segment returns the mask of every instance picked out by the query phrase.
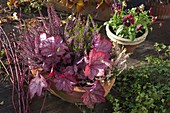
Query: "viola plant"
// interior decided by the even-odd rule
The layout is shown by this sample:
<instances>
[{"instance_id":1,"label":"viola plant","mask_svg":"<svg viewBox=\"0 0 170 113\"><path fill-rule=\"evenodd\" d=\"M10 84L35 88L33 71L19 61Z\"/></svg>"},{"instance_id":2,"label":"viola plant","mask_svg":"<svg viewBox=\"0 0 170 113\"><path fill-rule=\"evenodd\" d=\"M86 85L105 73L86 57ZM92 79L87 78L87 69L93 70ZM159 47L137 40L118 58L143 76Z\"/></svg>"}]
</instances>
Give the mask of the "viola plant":
<instances>
[{"instance_id":1,"label":"viola plant","mask_svg":"<svg viewBox=\"0 0 170 113\"><path fill-rule=\"evenodd\" d=\"M118 36L122 37L126 39L130 39L132 41L137 37L141 36L147 29L148 31L148 26L149 26L154 22L155 22L157 17L154 17L150 14L152 13L151 9L149 10L145 10L145 8L143 4L138 7L134 7L130 9L126 9L126 3L124 2L120 2L117 0L113 0L115 1L112 5L112 10L113 14L109 21L104 24L109 24L109 25L114 33Z\"/></svg>"},{"instance_id":2,"label":"viola plant","mask_svg":"<svg viewBox=\"0 0 170 113\"><path fill-rule=\"evenodd\" d=\"M102 37L99 33L99 30L90 16L86 19L82 19L81 17L76 18L72 15L71 17L67 19L66 24L62 24L60 18L56 14L53 7L50 5L47 11L48 15L48 19L37 20L37 25L30 28L32 29L25 29L20 31L20 39L18 43L21 49L20 54L21 58L24 59L25 65L29 67L29 70L31 70L33 75L29 85L30 98L33 98L36 94L40 97L44 90L49 90L52 84L56 84L55 85L56 90L60 91L64 91L67 93L72 93L74 86L82 87L85 91L81 98L84 104L88 106L92 106L96 103L104 102L105 98L104 97L105 91L102 84L105 80L109 82L111 78L117 76L112 74L114 70L118 72L125 68L126 64L125 63L126 59L128 56L125 52L125 50L121 50L118 46L107 39ZM83 88L88 86L88 89ZM42 18L43 18L42 14L40 13Z\"/></svg>"}]
</instances>

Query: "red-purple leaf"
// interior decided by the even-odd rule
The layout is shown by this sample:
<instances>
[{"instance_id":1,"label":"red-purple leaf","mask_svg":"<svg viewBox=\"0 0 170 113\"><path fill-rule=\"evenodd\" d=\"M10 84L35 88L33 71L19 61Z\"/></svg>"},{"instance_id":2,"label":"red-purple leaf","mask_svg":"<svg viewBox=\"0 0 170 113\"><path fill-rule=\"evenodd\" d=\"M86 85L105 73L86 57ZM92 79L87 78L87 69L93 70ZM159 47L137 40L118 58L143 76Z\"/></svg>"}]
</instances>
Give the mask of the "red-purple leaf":
<instances>
[{"instance_id":1,"label":"red-purple leaf","mask_svg":"<svg viewBox=\"0 0 170 113\"><path fill-rule=\"evenodd\" d=\"M85 76L88 76L89 79L93 80L96 75L98 74L99 70L92 66L87 65L85 68Z\"/></svg>"},{"instance_id":2,"label":"red-purple leaf","mask_svg":"<svg viewBox=\"0 0 170 113\"><path fill-rule=\"evenodd\" d=\"M104 97L105 91L100 82L98 81L96 81L92 87L91 89L90 87L90 89L86 91L87 92L82 95L83 103L89 107L97 103L100 103L105 102L105 98Z\"/></svg>"},{"instance_id":3,"label":"red-purple leaf","mask_svg":"<svg viewBox=\"0 0 170 113\"><path fill-rule=\"evenodd\" d=\"M53 55L57 55L60 56L58 55L63 55L66 51L67 48L63 42L62 38L59 36L55 36L49 37L45 39L45 36L43 36L43 39L41 35L40 36L40 41L41 39L40 43L41 42L39 46L40 50L41 50L41 54L44 56L48 57ZM44 35L44 33L42 34Z\"/></svg>"},{"instance_id":4,"label":"red-purple leaf","mask_svg":"<svg viewBox=\"0 0 170 113\"><path fill-rule=\"evenodd\" d=\"M68 74L62 74L58 76L56 76L56 78L54 80L55 85L57 89L58 90L62 90L67 92L71 92L73 89L73 85L75 85L77 83L76 80L75 76Z\"/></svg>"},{"instance_id":5,"label":"red-purple leaf","mask_svg":"<svg viewBox=\"0 0 170 113\"><path fill-rule=\"evenodd\" d=\"M96 51L101 51L102 52L109 53L111 51L112 47L112 42L104 38L103 38L99 35L95 37L94 43L94 47Z\"/></svg>"},{"instance_id":6,"label":"red-purple leaf","mask_svg":"<svg viewBox=\"0 0 170 113\"><path fill-rule=\"evenodd\" d=\"M95 76L103 76L104 74L104 69L111 65L113 63L107 59L109 58L105 58L106 56L107 55L103 52L96 52L94 49L90 51L89 58L89 63L85 68L85 76L89 76L87 77L92 80L92 78L93 80Z\"/></svg>"},{"instance_id":7,"label":"red-purple leaf","mask_svg":"<svg viewBox=\"0 0 170 113\"><path fill-rule=\"evenodd\" d=\"M40 34L37 38L39 38L39 47L40 55L41 53L43 60L42 58L43 62L43 69L47 71L48 71L53 67L51 66L56 66L56 64L63 61L63 63L66 63L64 64L71 62L70 59L71 56L68 50L68 48L61 37L62 36L57 36L59 35L49 37L46 33L44 33Z\"/></svg>"},{"instance_id":8,"label":"red-purple leaf","mask_svg":"<svg viewBox=\"0 0 170 113\"><path fill-rule=\"evenodd\" d=\"M64 74L74 75L74 67L72 66L69 66L65 67L65 69L63 71Z\"/></svg>"},{"instance_id":9,"label":"red-purple leaf","mask_svg":"<svg viewBox=\"0 0 170 113\"><path fill-rule=\"evenodd\" d=\"M45 78L41 75L37 75L39 74L37 73L36 77L32 79L29 85L30 98L32 99L36 93L39 97L40 95L41 97L42 91L43 88L47 88L47 84L48 85Z\"/></svg>"},{"instance_id":10,"label":"red-purple leaf","mask_svg":"<svg viewBox=\"0 0 170 113\"><path fill-rule=\"evenodd\" d=\"M66 64L71 63L72 59L71 54L72 53L68 52L67 53L66 52L62 58L63 63Z\"/></svg>"},{"instance_id":11,"label":"red-purple leaf","mask_svg":"<svg viewBox=\"0 0 170 113\"><path fill-rule=\"evenodd\" d=\"M103 52L97 52L93 49L92 49L89 54L89 65L91 66L95 66L97 68L102 69L107 67L107 65L103 62L109 60L105 58L106 54Z\"/></svg>"},{"instance_id":12,"label":"red-purple leaf","mask_svg":"<svg viewBox=\"0 0 170 113\"><path fill-rule=\"evenodd\" d=\"M49 56L51 57L47 57L45 58L42 66L43 66L43 70L48 71L50 71L53 65L54 67L59 61L60 63L60 60L61 58L57 56Z\"/></svg>"}]
</instances>

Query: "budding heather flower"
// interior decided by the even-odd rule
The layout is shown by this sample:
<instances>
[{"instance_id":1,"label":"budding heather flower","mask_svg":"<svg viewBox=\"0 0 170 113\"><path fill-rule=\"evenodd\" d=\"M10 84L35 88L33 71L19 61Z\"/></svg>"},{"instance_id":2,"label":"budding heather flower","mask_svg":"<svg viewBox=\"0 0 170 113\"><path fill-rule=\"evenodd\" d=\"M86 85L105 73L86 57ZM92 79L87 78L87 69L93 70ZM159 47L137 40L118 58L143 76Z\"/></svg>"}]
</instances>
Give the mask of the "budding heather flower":
<instances>
[{"instance_id":1,"label":"budding heather flower","mask_svg":"<svg viewBox=\"0 0 170 113\"><path fill-rule=\"evenodd\" d=\"M157 16L152 18L152 23L153 23L157 20Z\"/></svg>"},{"instance_id":2,"label":"budding heather flower","mask_svg":"<svg viewBox=\"0 0 170 113\"><path fill-rule=\"evenodd\" d=\"M137 26L136 29L137 30L141 30L143 28L143 24L142 26L141 24Z\"/></svg>"},{"instance_id":3,"label":"budding heather flower","mask_svg":"<svg viewBox=\"0 0 170 113\"><path fill-rule=\"evenodd\" d=\"M151 17L153 13L153 9L151 8L150 7L149 12L149 13Z\"/></svg>"},{"instance_id":4,"label":"budding heather flower","mask_svg":"<svg viewBox=\"0 0 170 113\"><path fill-rule=\"evenodd\" d=\"M124 18L122 20L124 26L128 27L132 24L134 24L134 18L132 14L131 14L124 16Z\"/></svg>"}]
</instances>

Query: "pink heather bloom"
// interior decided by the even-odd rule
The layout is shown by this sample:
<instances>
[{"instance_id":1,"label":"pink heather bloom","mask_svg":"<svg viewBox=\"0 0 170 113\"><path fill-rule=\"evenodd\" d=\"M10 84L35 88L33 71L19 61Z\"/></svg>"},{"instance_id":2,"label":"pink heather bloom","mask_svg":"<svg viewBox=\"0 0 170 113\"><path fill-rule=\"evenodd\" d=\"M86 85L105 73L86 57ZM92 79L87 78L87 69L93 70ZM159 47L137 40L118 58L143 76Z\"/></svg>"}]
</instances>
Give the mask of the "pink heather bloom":
<instances>
[{"instance_id":1,"label":"pink heather bloom","mask_svg":"<svg viewBox=\"0 0 170 113\"><path fill-rule=\"evenodd\" d=\"M122 20L124 26L128 27L132 24L134 24L134 18L132 14L131 14L124 16L124 18Z\"/></svg>"}]
</instances>

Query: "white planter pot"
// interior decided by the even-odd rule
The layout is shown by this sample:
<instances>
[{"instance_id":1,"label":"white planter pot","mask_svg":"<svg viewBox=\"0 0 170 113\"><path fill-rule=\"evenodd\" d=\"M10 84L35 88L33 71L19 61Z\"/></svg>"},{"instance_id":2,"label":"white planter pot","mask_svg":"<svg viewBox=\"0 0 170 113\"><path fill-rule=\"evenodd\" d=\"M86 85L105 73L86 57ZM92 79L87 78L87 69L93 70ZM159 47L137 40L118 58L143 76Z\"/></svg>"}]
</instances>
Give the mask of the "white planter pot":
<instances>
[{"instance_id":1,"label":"white planter pot","mask_svg":"<svg viewBox=\"0 0 170 113\"><path fill-rule=\"evenodd\" d=\"M113 34L109 28L109 26L107 23L106 28L106 33L109 39L112 41L122 45L137 45L143 42L146 38L148 34L148 30L146 30L144 34L141 36L137 38L133 41L129 40L131 39L127 39L114 35L116 34Z\"/></svg>"}]
</instances>

